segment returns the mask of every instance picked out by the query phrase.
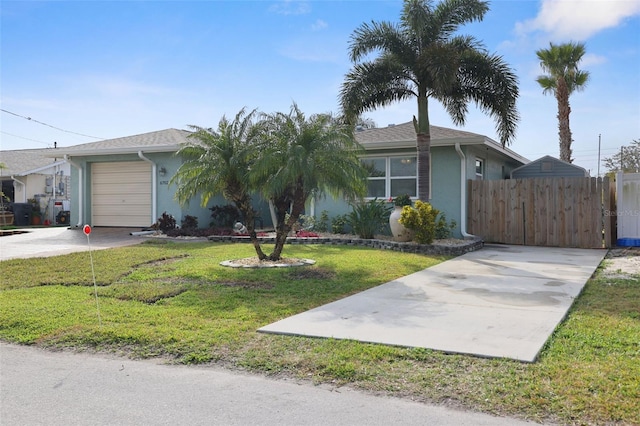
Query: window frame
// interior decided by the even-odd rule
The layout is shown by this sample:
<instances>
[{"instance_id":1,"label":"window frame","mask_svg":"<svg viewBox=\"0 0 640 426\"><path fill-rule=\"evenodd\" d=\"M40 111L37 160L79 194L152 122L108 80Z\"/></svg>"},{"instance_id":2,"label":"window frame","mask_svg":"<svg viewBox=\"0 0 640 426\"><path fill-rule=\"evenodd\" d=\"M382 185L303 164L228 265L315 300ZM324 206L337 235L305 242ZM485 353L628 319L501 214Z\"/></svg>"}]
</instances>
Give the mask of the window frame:
<instances>
[{"instance_id":1,"label":"window frame","mask_svg":"<svg viewBox=\"0 0 640 426\"><path fill-rule=\"evenodd\" d=\"M485 170L485 163L484 159L477 157L475 159L475 174L476 180L484 180ZM480 163L480 172L478 172L478 163Z\"/></svg>"},{"instance_id":2,"label":"window frame","mask_svg":"<svg viewBox=\"0 0 640 426\"><path fill-rule=\"evenodd\" d=\"M384 177L367 177L367 181L374 180L383 180L385 183L385 192L384 199L387 200L401 194L391 195L391 183L393 180L408 179L412 179L415 181L414 194L410 198L414 200L418 198L418 178L417 155L406 154L404 155L369 155L361 157L361 161L385 159L385 164ZM391 176L391 159L412 158L415 165L415 172L413 176L403 175L395 176ZM380 199L382 197L375 197L367 195L363 198L367 200L372 200L376 198Z\"/></svg>"}]
</instances>

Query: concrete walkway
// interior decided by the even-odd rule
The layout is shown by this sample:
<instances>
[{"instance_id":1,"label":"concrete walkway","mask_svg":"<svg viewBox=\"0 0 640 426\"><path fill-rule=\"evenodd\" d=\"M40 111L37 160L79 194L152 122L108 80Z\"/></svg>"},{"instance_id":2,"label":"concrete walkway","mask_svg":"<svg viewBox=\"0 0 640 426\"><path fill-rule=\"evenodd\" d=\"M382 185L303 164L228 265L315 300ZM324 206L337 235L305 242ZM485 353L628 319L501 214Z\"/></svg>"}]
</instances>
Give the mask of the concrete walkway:
<instances>
[{"instance_id":1,"label":"concrete walkway","mask_svg":"<svg viewBox=\"0 0 640 426\"><path fill-rule=\"evenodd\" d=\"M42 228L25 228L25 233L4 236L0 236L0 260L5 260L17 258L47 257L89 250L89 244L86 236L81 229L62 227L46 227ZM145 241L143 237L130 236L130 232L139 230L134 228L93 228L89 239L92 250L97 250L136 244Z\"/></svg>"},{"instance_id":2,"label":"concrete walkway","mask_svg":"<svg viewBox=\"0 0 640 426\"><path fill-rule=\"evenodd\" d=\"M488 357L503 357L532 363L551 334L566 315L573 302L605 256L607 250L596 250L536 247L487 245L484 249L467 254L363 292L285 319L261 328L261 332L344 339L403 346L428 348L453 353L462 353Z\"/></svg>"}]
</instances>

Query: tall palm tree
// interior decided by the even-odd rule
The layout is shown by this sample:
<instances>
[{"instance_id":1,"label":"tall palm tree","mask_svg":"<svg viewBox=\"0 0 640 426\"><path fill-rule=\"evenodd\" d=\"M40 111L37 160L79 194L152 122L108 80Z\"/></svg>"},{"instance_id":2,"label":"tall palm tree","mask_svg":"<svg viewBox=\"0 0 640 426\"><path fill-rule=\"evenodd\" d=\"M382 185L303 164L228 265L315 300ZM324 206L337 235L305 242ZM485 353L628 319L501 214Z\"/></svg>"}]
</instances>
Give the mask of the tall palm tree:
<instances>
[{"instance_id":1,"label":"tall palm tree","mask_svg":"<svg viewBox=\"0 0 640 426\"><path fill-rule=\"evenodd\" d=\"M363 112L411 98L417 98L418 114L413 119L417 138L419 199L429 201L430 157L431 143L428 104L430 98L439 101L445 108L456 125L464 125L469 101L473 101L478 107L496 120L497 131L503 145L510 143L514 136L519 117L515 106L518 95L517 77L500 56L489 54L475 37L455 35L462 24L481 20L488 9L488 3L480 0L445 0L436 5L431 0L405 0L399 24L384 22L363 23L351 36L350 56L355 65L346 76L339 98L346 118L356 117ZM368 54L380 52L376 59L367 60Z\"/></svg>"},{"instance_id":2,"label":"tall palm tree","mask_svg":"<svg viewBox=\"0 0 640 426\"><path fill-rule=\"evenodd\" d=\"M336 196L351 198L361 197L366 189L366 173L359 159L360 147L354 138L353 127L339 122L328 114L316 114L306 117L294 102L289 113L277 113L269 115L265 118L266 134L259 156L253 165L251 174L255 186L260 190L264 197L273 203L277 219L276 230L276 242L273 252L268 258L272 260L279 260L288 234L304 210L307 200L312 196L320 196L326 193Z\"/></svg>"},{"instance_id":3,"label":"tall palm tree","mask_svg":"<svg viewBox=\"0 0 640 426\"><path fill-rule=\"evenodd\" d=\"M585 53L585 43L569 43L556 45L550 42L550 48L536 51L541 67L548 75L541 75L536 80L543 89L543 94L554 93L558 106L558 118L560 157L563 161L572 162L571 151L572 136L570 128L569 117L571 110L569 103L569 97L575 91L583 90L589 78L589 72L578 70L578 65Z\"/></svg>"},{"instance_id":4,"label":"tall palm tree","mask_svg":"<svg viewBox=\"0 0 640 426\"><path fill-rule=\"evenodd\" d=\"M224 116L219 122L217 131L197 126L188 126L194 131L189 137L193 141L182 147L177 153L184 161L170 181L177 184L176 197L181 204L188 203L190 199L200 195L202 206L206 206L211 198L220 194L233 203L243 216L252 242L260 259L266 258L257 239L254 224L257 214L252 205L252 189L248 175L257 152L255 144L261 128L254 119L258 116L256 110L246 113L244 107L231 122Z\"/></svg>"}]
</instances>

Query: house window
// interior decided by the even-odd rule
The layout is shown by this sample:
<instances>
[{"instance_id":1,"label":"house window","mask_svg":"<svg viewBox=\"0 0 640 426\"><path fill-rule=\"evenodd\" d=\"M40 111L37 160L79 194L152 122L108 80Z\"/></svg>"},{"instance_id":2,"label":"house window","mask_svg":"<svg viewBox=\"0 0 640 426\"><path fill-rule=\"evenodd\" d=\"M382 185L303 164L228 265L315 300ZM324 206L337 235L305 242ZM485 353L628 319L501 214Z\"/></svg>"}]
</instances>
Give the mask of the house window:
<instances>
[{"instance_id":1,"label":"house window","mask_svg":"<svg viewBox=\"0 0 640 426\"><path fill-rule=\"evenodd\" d=\"M362 161L369 172L367 197L372 198L385 198L394 197L404 194L408 194L412 197L417 197L417 162L415 156L403 156L401 157L376 157L364 158Z\"/></svg>"},{"instance_id":2,"label":"house window","mask_svg":"<svg viewBox=\"0 0 640 426\"><path fill-rule=\"evenodd\" d=\"M481 159L476 158L475 163L475 168L476 180L482 180L484 175L484 161Z\"/></svg>"}]
</instances>

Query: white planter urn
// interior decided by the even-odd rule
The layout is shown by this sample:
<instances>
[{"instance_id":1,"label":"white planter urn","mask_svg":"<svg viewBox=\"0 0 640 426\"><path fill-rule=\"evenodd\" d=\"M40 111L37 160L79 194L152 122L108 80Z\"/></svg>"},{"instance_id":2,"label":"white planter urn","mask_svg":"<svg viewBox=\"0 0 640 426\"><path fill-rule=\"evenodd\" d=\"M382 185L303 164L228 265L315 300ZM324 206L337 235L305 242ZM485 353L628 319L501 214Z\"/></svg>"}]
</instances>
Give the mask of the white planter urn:
<instances>
[{"instance_id":1,"label":"white planter urn","mask_svg":"<svg viewBox=\"0 0 640 426\"><path fill-rule=\"evenodd\" d=\"M395 241L402 242L407 242L412 240L414 235L413 231L404 227L399 221L403 207L401 206L395 206L393 211L391 213L389 219L391 231Z\"/></svg>"}]
</instances>

